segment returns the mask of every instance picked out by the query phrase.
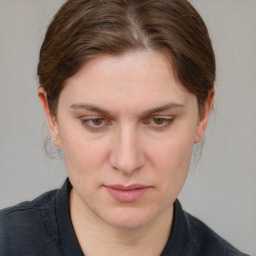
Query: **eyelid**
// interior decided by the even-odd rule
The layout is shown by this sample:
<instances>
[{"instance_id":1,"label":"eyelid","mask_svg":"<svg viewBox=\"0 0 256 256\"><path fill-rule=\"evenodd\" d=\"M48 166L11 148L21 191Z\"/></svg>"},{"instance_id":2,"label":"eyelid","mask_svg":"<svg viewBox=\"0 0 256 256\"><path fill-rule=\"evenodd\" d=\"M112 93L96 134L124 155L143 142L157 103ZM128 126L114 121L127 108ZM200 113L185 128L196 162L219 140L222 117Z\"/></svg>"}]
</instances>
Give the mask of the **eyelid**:
<instances>
[{"instance_id":1,"label":"eyelid","mask_svg":"<svg viewBox=\"0 0 256 256\"><path fill-rule=\"evenodd\" d=\"M174 118L173 116L167 116L169 117L165 116L156 115L154 116L150 116L146 118L145 117L146 124L150 124L150 120L151 121L155 119L162 119L164 123L165 124L153 124L150 126L157 128L163 128L168 126L173 122Z\"/></svg>"},{"instance_id":2,"label":"eyelid","mask_svg":"<svg viewBox=\"0 0 256 256\"><path fill-rule=\"evenodd\" d=\"M91 131L101 131L105 129L107 125L108 126L111 122L111 121L105 117L99 116L88 116L81 118L81 122L83 126L84 125L86 129L90 130ZM103 121L102 124L98 125L89 124L89 122L96 120L98 119Z\"/></svg>"},{"instance_id":3,"label":"eyelid","mask_svg":"<svg viewBox=\"0 0 256 256\"><path fill-rule=\"evenodd\" d=\"M99 120L103 122L105 121L105 119L100 117L95 118L83 119L82 122L85 123L92 121L92 122L95 121ZM99 123L98 127L100 125ZM97 126L96 124L95 126Z\"/></svg>"},{"instance_id":4,"label":"eyelid","mask_svg":"<svg viewBox=\"0 0 256 256\"><path fill-rule=\"evenodd\" d=\"M81 122L83 126L87 129L92 132L100 132L105 130L109 126L113 124L111 119L101 116L85 116L81 118ZM143 119L144 126L145 125L151 127L154 129L162 129L166 128L170 126L174 119L174 117L172 116L165 116L159 115L155 115L153 116L149 116ZM92 121L96 120L98 119L102 120L102 123L98 125L94 125L89 123ZM158 124L155 121L154 123L154 119L159 119L163 121L162 123ZM153 122L153 123L151 122L152 120Z\"/></svg>"},{"instance_id":5,"label":"eyelid","mask_svg":"<svg viewBox=\"0 0 256 256\"><path fill-rule=\"evenodd\" d=\"M170 120L174 119L174 116L159 115L155 114L157 115L151 115L144 118L147 119L152 119L156 118L157 120L157 118L166 120Z\"/></svg>"}]
</instances>

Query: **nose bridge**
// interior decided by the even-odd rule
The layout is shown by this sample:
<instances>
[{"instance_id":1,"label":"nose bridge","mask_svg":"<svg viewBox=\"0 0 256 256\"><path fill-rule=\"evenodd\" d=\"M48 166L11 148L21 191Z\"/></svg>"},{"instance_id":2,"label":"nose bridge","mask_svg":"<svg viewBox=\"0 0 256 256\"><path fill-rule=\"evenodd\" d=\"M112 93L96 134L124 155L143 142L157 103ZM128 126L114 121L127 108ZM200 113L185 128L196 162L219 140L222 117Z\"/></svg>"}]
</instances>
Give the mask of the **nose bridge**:
<instances>
[{"instance_id":1,"label":"nose bridge","mask_svg":"<svg viewBox=\"0 0 256 256\"><path fill-rule=\"evenodd\" d=\"M138 130L135 125L129 124L131 125L126 125L120 126L115 135L115 140L111 154L111 163L114 168L125 173L131 173L136 170L142 167L144 162L144 158L143 153L141 149L141 145L139 145L139 134Z\"/></svg>"}]
</instances>

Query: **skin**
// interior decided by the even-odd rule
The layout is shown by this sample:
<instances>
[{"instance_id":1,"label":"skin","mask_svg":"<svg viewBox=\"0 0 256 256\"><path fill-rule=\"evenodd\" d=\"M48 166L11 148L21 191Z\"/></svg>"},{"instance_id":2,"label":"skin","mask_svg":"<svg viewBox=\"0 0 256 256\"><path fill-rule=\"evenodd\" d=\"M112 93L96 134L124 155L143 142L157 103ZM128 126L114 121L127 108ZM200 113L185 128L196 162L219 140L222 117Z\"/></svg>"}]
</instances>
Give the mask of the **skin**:
<instances>
[{"instance_id":1,"label":"skin","mask_svg":"<svg viewBox=\"0 0 256 256\"><path fill-rule=\"evenodd\" d=\"M157 52L146 50L128 53L120 56L102 55L88 61L77 74L67 80L65 86L60 95L57 113L57 117L53 117L48 107L45 91L41 87L38 93L44 108L55 145L63 150L66 168L73 187L70 197L70 209L73 226L82 249L86 255L159 255L167 241L171 228L173 213L173 203L176 199L185 181L188 171L194 142L199 143L205 134L214 94L211 92L200 115L199 114L196 96L186 90L175 75L170 59L164 52ZM109 194L105 186L120 184L125 186L133 184L141 184L150 187L144 195L133 202L121 202Z\"/></svg>"}]
</instances>

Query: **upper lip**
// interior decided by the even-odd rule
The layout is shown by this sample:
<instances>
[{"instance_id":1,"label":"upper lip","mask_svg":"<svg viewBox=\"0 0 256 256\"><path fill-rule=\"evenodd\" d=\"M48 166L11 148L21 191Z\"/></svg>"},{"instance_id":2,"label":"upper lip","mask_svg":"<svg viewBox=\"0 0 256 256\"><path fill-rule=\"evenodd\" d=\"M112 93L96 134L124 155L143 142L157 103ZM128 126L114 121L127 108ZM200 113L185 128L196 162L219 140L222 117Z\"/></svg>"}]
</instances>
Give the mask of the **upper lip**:
<instances>
[{"instance_id":1,"label":"upper lip","mask_svg":"<svg viewBox=\"0 0 256 256\"><path fill-rule=\"evenodd\" d=\"M137 189L149 188L150 186L138 184L133 184L126 186L120 184L116 184L114 185L106 185L106 187L118 190L123 190L125 191Z\"/></svg>"}]
</instances>

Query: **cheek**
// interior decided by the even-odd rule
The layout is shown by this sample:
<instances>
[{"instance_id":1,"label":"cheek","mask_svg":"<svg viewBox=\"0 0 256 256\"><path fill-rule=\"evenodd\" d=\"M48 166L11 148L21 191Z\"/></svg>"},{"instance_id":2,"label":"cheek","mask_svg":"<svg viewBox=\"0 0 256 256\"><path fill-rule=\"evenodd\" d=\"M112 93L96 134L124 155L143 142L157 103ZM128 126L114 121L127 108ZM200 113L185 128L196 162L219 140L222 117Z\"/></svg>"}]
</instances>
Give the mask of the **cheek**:
<instances>
[{"instance_id":1,"label":"cheek","mask_svg":"<svg viewBox=\"0 0 256 256\"><path fill-rule=\"evenodd\" d=\"M62 147L64 154L64 158L67 170L70 175L74 174L79 176L80 178L94 174L94 175L100 171L103 165L108 153L106 149L106 143L104 140L96 139L92 139L88 138L84 132L76 132L76 136L68 132L62 131L61 136Z\"/></svg>"},{"instance_id":2,"label":"cheek","mask_svg":"<svg viewBox=\"0 0 256 256\"><path fill-rule=\"evenodd\" d=\"M104 157L105 155L102 147L100 147L98 143L91 142L87 140L77 138L75 139L66 137L66 139L63 145L64 157L66 169L70 180L73 186L80 195L81 197L85 199L85 195L93 197L92 191L99 188L102 182L102 177L101 173L104 165Z\"/></svg>"},{"instance_id":3,"label":"cheek","mask_svg":"<svg viewBox=\"0 0 256 256\"><path fill-rule=\"evenodd\" d=\"M148 140L147 146L150 150L150 154L153 161L155 165L162 165L170 168L179 169L189 164L192 153L194 143L194 135L193 137L194 132L186 133L181 132L176 134L173 136L167 137L162 140L150 142Z\"/></svg>"},{"instance_id":4,"label":"cheek","mask_svg":"<svg viewBox=\"0 0 256 256\"><path fill-rule=\"evenodd\" d=\"M175 138L173 138L166 140L162 143L155 143L155 145L151 145L150 148L155 149L151 151L151 162L158 178L158 186L162 189L162 193L168 194L174 199L177 197L180 191L183 186L186 179L189 168L193 147L193 136L182 134L176 134Z\"/></svg>"}]
</instances>

